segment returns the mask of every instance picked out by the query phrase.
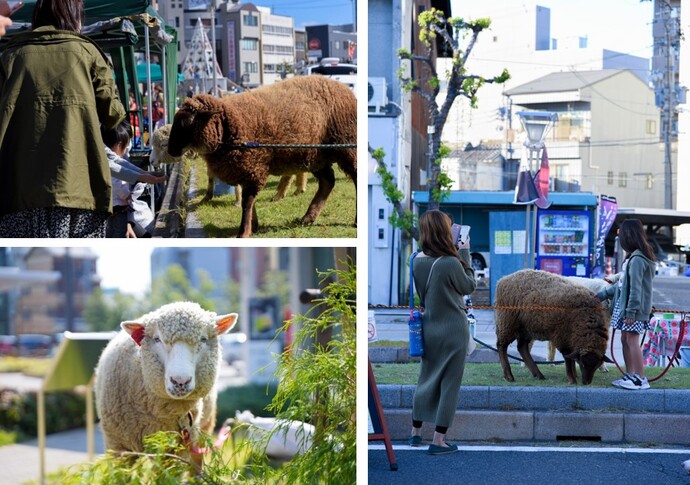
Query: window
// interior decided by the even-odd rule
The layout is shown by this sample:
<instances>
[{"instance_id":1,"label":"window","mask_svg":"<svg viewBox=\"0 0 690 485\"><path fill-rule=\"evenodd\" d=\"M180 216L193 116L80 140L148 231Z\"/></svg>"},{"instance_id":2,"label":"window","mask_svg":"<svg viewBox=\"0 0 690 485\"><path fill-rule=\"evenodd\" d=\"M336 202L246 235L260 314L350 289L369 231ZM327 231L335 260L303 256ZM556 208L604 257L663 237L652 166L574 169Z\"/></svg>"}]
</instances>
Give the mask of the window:
<instances>
[{"instance_id":1,"label":"window","mask_svg":"<svg viewBox=\"0 0 690 485\"><path fill-rule=\"evenodd\" d=\"M293 51L291 46L283 46L279 45L263 44L262 49L263 53L268 54L275 54L292 55Z\"/></svg>"},{"instance_id":2,"label":"window","mask_svg":"<svg viewBox=\"0 0 690 485\"><path fill-rule=\"evenodd\" d=\"M608 171L607 174L607 181L608 185L613 185L614 181L614 172L612 171Z\"/></svg>"},{"instance_id":3,"label":"window","mask_svg":"<svg viewBox=\"0 0 690 485\"><path fill-rule=\"evenodd\" d=\"M248 26L258 26L258 16L249 14L244 16L243 17L243 25Z\"/></svg>"},{"instance_id":4,"label":"window","mask_svg":"<svg viewBox=\"0 0 690 485\"><path fill-rule=\"evenodd\" d=\"M654 135L657 133L656 128L656 121L654 120L646 120L646 134Z\"/></svg>"},{"instance_id":5,"label":"window","mask_svg":"<svg viewBox=\"0 0 690 485\"><path fill-rule=\"evenodd\" d=\"M257 50L258 48L258 39L241 39L240 41L240 45L242 50Z\"/></svg>"},{"instance_id":6,"label":"window","mask_svg":"<svg viewBox=\"0 0 690 485\"><path fill-rule=\"evenodd\" d=\"M276 72L276 65L274 64L264 64L263 70L267 73L271 73Z\"/></svg>"},{"instance_id":7,"label":"window","mask_svg":"<svg viewBox=\"0 0 690 485\"><path fill-rule=\"evenodd\" d=\"M175 17L175 25L178 29L180 26L180 19L179 17Z\"/></svg>"},{"instance_id":8,"label":"window","mask_svg":"<svg viewBox=\"0 0 690 485\"><path fill-rule=\"evenodd\" d=\"M293 29L289 27L278 26L274 25L267 25L263 24L262 27L262 31L264 34L268 34L286 36L293 36Z\"/></svg>"},{"instance_id":9,"label":"window","mask_svg":"<svg viewBox=\"0 0 690 485\"><path fill-rule=\"evenodd\" d=\"M258 63L256 62L244 62L242 63L243 67L243 73L257 73L258 71Z\"/></svg>"},{"instance_id":10,"label":"window","mask_svg":"<svg viewBox=\"0 0 690 485\"><path fill-rule=\"evenodd\" d=\"M627 172L620 172L619 175L619 187L627 187Z\"/></svg>"},{"instance_id":11,"label":"window","mask_svg":"<svg viewBox=\"0 0 690 485\"><path fill-rule=\"evenodd\" d=\"M336 50L340 50L341 48L341 42L336 40L334 43L335 44L335 48Z\"/></svg>"}]
</instances>

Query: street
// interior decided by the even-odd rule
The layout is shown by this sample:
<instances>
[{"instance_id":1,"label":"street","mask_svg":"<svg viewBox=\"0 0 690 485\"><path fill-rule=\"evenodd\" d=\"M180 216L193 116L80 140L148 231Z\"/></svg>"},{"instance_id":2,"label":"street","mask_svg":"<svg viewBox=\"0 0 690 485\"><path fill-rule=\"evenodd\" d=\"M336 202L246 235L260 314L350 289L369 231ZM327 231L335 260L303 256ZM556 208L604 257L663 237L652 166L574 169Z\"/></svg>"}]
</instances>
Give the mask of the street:
<instances>
[{"instance_id":1,"label":"street","mask_svg":"<svg viewBox=\"0 0 690 485\"><path fill-rule=\"evenodd\" d=\"M640 484L645 483L659 485L690 484L690 478L680 464L690 458L690 450L675 449L627 448L594 445L585 447L578 444L569 444L547 446L519 445L476 445L464 446L460 443L458 453L440 456L431 456L426 453L426 446L414 448L402 444L395 446L395 455L398 465L398 471L390 470L383 442L369 445L368 480L370 484L453 483L489 485L494 484L582 484L593 485Z\"/></svg>"}]
</instances>

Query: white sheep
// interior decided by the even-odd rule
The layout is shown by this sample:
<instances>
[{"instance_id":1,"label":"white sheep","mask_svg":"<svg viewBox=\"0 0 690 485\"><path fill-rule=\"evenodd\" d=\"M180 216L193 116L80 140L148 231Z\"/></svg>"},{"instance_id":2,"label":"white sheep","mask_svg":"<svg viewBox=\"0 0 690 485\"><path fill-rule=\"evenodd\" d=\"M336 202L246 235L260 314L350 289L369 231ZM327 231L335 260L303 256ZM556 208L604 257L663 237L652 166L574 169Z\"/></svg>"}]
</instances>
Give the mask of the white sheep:
<instances>
[{"instance_id":1,"label":"white sheep","mask_svg":"<svg viewBox=\"0 0 690 485\"><path fill-rule=\"evenodd\" d=\"M96 369L95 397L97 411L101 421L106 448L121 451L143 451L143 436L160 431L179 432L193 442L200 429L210 433L215 426L216 378L221 356L219 336L232 329L239 316L235 313L220 316L202 309L197 303L177 302L166 305L133 321L121 323L122 330L104 349Z\"/></svg>"},{"instance_id":2,"label":"white sheep","mask_svg":"<svg viewBox=\"0 0 690 485\"><path fill-rule=\"evenodd\" d=\"M265 452L268 457L277 459L288 460L299 454L308 451L312 446L314 431L314 425L300 421L290 421L269 417L256 417L249 411L236 411L235 423L243 423L247 425L247 435L249 439L259 442L266 441L266 448Z\"/></svg>"}]
</instances>

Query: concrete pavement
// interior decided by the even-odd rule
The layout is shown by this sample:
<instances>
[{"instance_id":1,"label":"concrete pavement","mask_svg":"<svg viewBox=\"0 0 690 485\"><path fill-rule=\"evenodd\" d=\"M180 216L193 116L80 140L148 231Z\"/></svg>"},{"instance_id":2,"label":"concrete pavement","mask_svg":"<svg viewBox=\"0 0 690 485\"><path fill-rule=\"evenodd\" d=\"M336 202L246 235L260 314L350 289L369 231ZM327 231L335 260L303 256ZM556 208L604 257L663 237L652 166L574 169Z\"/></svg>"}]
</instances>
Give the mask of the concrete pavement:
<instances>
[{"instance_id":1,"label":"concrete pavement","mask_svg":"<svg viewBox=\"0 0 690 485\"><path fill-rule=\"evenodd\" d=\"M39 479L39 450L37 440L33 439L22 443L0 447L0 468L2 472L0 482L6 485L16 485ZM82 428L48 435L46 439L46 474L88 461L86 430ZM97 426L95 436L95 454L99 455L104 453L103 438Z\"/></svg>"}]
</instances>

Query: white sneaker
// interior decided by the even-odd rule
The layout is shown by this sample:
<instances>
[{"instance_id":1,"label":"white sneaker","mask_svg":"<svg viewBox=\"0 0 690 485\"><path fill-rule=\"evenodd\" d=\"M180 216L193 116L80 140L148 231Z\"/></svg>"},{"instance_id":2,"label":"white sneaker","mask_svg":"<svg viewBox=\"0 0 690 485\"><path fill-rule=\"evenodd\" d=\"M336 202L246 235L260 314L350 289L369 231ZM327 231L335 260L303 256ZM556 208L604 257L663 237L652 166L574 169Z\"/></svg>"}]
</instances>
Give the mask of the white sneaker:
<instances>
[{"instance_id":1,"label":"white sneaker","mask_svg":"<svg viewBox=\"0 0 690 485\"><path fill-rule=\"evenodd\" d=\"M633 378L627 373L625 373L622 378L615 380L611 383L613 386L621 388L623 383L623 382L631 380Z\"/></svg>"},{"instance_id":2,"label":"white sneaker","mask_svg":"<svg viewBox=\"0 0 690 485\"><path fill-rule=\"evenodd\" d=\"M624 389L633 390L642 390L650 388L647 378L642 378L636 374L632 375L630 380L626 380L619 386Z\"/></svg>"}]
</instances>

